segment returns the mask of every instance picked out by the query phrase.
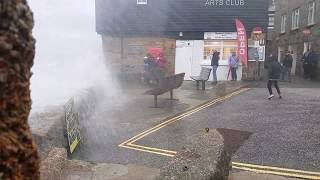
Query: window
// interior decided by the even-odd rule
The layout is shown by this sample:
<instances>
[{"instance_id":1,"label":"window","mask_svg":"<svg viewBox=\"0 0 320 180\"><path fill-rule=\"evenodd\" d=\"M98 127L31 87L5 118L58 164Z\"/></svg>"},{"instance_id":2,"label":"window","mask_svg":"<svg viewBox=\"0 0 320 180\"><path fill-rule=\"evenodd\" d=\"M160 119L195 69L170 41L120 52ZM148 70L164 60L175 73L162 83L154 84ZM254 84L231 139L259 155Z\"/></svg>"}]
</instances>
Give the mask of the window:
<instances>
[{"instance_id":1,"label":"window","mask_svg":"<svg viewBox=\"0 0 320 180\"><path fill-rule=\"evenodd\" d=\"M220 52L220 59L225 61L230 57L232 52L236 52L237 50L237 41L235 40L206 40L204 46L204 59L210 60L211 51L216 50Z\"/></svg>"},{"instance_id":2,"label":"window","mask_svg":"<svg viewBox=\"0 0 320 180\"><path fill-rule=\"evenodd\" d=\"M300 13L299 9L295 9L292 13L292 28L290 29L294 30L299 28L299 25Z\"/></svg>"},{"instance_id":3,"label":"window","mask_svg":"<svg viewBox=\"0 0 320 180\"><path fill-rule=\"evenodd\" d=\"M308 6L308 25L310 25L314 24L315 9L315 1L313 1L309 3Z\"/></svg>"},{"instance_id":4,"label":"window","mask_svg":"<svg viewBox=\"0 0 320 180\"><path fill-rule=\"evenodd\" d=\"M275 0L272 0L269 5L269 7L268 11L270 11L274 12L275 10Z\"/></svg>"},{"instance_id":5,"label":"window","mask_svg":"<svg viewBox=\"0 0 320 180\"><path fill-rule=\"evenodd\" d=\"M275 20L274 16L269 16L269 27L273 27L275 24Z\"/></svg>"},{"instance_id":6,"label":"window","mask_svg":"<svg viewBox=\"0 0 320 180\"><path fill-rule=\"evenodd\" d=\"M146 5L147 4L147 0L137 0L137 4L140 5Z\"/></svg>"},{"instance_id":7,"label":"window","mask_svg":"<svg viewBox=\"0 0 320 180\"><path fill-rule=\"evenodd\" d=\"M211 56L213 50L217 50L220 54L220 61L222 65L226 65L228 62L229 57L231 56L232 52L237 52L237 40L205 40L204 43L204 60L210 61ZM264 56L265 50L263 46L256 45L255 41L249 40L248 43L248 55L249 61L255 60L257 56L262 62L264 60Z\"/></svg>"},{"instance_id":8,"label":"window","mask_svg":"<svg viewBox=\"0 0 320 180\"><path fill-rule=\"evenodd\" d=\"M284 33L286 32L286 23L287 19L286 15L282 15L281 20L281 31L279 32Z\"/></svg>"}]
</instances>

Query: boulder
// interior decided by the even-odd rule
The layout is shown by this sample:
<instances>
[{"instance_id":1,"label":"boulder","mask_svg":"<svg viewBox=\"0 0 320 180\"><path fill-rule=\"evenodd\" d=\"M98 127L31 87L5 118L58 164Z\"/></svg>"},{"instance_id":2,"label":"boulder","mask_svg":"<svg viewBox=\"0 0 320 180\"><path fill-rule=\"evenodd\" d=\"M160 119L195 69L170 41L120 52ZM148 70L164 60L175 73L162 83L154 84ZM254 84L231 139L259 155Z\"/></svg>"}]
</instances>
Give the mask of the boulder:
<instances>
[{"instance_id":1,"label":"boulder","mask_svg":"<svg viewBox=\"0 0 320 180\"><path fill-rule=\"evenodd\" d=\"M188 138L188 142L186 146L177 154L171 162L161 170L161 174L155 180L221 180L227 180L231 166L231 157L229 153L225 150L223 137L217 130L213 129L207 129L195 135Z\"/></svg>"}]
</instances>

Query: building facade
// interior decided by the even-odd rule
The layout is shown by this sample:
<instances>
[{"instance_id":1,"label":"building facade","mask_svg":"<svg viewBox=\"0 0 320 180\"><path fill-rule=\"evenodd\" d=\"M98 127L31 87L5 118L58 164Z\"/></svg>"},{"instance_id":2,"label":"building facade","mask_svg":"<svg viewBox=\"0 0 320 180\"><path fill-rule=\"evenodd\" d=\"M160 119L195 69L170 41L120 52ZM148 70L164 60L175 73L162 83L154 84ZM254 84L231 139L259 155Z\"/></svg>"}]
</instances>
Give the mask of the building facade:
<instances>
[{"instance_id":1,"label":"building facade","mask_svg":"<svg viewBox=\"0 0 320 180\"><path fill-rule=\"evenodd\" d=\"M163 49L167 62L166 67L169 73L173 73L186 72L186 80L192 75L198 75L202 66L210 66L210 51L217 49L221 54L221 66L218 71L220 81L227 79L228 69L227 60L231 53L237 51L237 36L235 23L235 19L240 19L246 28L249 39L248 57L252 62L257 60L264 61L265 57L265 48L264 44L251 37L252 32L254 28L258 27L264 31L267 31L268 19L268 1L262 0L157 0L96 0L96 30L102 37L104 51L109 63L116 70L128 72L130 74L138 74L143 71L143 58L147 53L149 48L159 48ZM240 69L239 76L243 75Z\"/></svg>"},{"instance_id":2,"label":"building facade","mask_svg":"<svg viewBox=\"0 0 320 180\"><path fill-rule=\"evenodd\" d=\"M268 53L271 53L277 56L279 61L281 62L286 51L291 51L293 55L294 61L292 69L292 73L298 75L303 75L302 58L303 54L308 50L306 49L313 48L319 55L320 51L320 0L275 0L275 18L274 29L269 31L269 40Z\"/></svg>"}]
</instances>

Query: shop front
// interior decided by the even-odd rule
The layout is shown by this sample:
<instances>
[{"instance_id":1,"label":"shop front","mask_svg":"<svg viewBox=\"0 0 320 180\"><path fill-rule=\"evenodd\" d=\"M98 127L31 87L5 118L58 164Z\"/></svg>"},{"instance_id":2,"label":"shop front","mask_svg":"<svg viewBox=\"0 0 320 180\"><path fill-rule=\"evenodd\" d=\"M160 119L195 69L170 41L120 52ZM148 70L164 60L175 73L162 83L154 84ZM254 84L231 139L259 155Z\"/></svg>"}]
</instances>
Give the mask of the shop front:
<instances>
[{"instance_id":1,"label":"shop front","mask_svg":"<svg viewBox=\"0 0 320 180\"><path fill-rule=\"evenodd\" d=\"M220 59L219 63L220 65L217 71L218 81L224 81L229 79L232 77L228 77L229 73L229 67L228 60L232 53L237 51L238 45L237 36L237 32L205 32L203 40L176 40L176 52L175 67L176 73L182 72L186 72L185 80L190 80L190 76L196 76L200 73L201 67L211 67L211 55L214 50L220 52ZM248 40L248 59L249 63L259 61L261 62L265 60L265 45L260 45L258 41ZM237 72L238 76L238 80L242 80L243 70L243 66L241 62ZM212 77L209 79L212 80Z\"/></svg>"}]
</instances>

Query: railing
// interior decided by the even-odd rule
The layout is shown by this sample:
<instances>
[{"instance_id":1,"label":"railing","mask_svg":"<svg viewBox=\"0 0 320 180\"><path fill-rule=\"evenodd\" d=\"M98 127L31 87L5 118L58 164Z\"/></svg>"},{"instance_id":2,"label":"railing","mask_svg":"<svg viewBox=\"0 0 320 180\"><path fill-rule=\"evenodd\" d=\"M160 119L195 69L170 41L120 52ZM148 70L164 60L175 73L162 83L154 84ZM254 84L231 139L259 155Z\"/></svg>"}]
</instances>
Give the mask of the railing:
<instances>
[{"instance_id":1,"label":"railing","mask_svg":"<svg viewBox=\"0 0 320 180\"><path fill-rule=\"evenodd\" d=\"M72 154L75 150L79 144L81 140L80 130L79 125L79 113L76 112L75 107L74 98L71 98L67 103L65 106L65 117L67 134L68 138L69 152Z\"/></svg>"}]
</instances>

